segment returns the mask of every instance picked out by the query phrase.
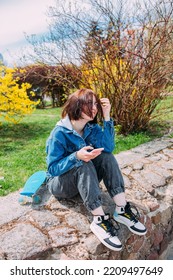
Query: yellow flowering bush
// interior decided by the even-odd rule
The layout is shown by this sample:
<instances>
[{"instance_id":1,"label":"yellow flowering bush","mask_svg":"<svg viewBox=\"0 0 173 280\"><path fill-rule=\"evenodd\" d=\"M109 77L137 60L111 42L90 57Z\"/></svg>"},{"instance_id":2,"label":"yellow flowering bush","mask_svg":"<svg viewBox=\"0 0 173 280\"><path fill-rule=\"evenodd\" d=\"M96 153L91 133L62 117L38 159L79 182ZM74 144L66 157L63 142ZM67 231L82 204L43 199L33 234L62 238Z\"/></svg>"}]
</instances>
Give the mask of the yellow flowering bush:
<instances>
[{"instance_id":1,"label":"yellow flowering bush","mask_svg":"<svg viewBox=\"0 0 173 280\"><path fill-rule=\"evenodd\" d=\"M110 98L111 102L118 97L122 98L125 92L126 99L128 95L129 101L133 102L137 91L137 87L134 81L134 74L131 70L131 65L127 61L120 58L111 59L107 54L103 60L97 55L90 65L84 63L81 68L82 74L82 84L87 87L93 89L98 94L100 98L105 96Z\"/></svg>"},{"instance_id":2,"label":"yellow flowering bush","mask_svg":"<svg viewBox=\"0 0 173 280\"><path fill-rule=\"evenodd\" d=\"M81 68L82 76L82 85L92 89L98 94L99 98L105 97L109 98L112 105L111 114L114 119L116 124L121 126L121 132L125 133L131 131L136 127L141 127L145 125L138 123L142 120L148 122L148 114L144 115L145 111L142 109L149 103L151 98L147 99L146 91L145 94L145 105L140 95L143 95L143 91L140 91L143 85L139 81L136 75L136 66L131 63L126 59L119 56L114 57L107 55L100 57L96 55L94 59L87 64L83 64Z\"/></svg>"},{"instance_id":3,"label":"yellow flowering bush","mask_svg":"<svg viewBox=\"0 0 173 280\"><path fill-rule=\"evenodd\" d=\"M22 118L24 116L32 113L38 103L30 100L27 94L27 90L31 88L31 85L28 83L21 83L23 84L18 83L19 79L18 77L14 78L14 74L16 70L16 69L9 68L4 66L0 66L0 116L1 120L2 118L9 122L16 123L18 123ZM30 92L31 95L34 95L34 92Z\"/></svg>"}]
</instances>

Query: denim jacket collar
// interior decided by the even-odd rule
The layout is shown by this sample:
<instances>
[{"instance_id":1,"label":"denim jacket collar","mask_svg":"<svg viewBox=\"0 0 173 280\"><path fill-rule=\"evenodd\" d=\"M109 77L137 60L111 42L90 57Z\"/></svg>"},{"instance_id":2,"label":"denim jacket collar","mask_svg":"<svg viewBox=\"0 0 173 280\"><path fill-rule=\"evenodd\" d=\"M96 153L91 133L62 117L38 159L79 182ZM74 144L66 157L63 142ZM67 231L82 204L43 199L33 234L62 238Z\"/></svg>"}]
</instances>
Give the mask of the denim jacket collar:
<instances>
[{"instance_id":1,"label":"denim jacket collar","mask_svg":"<svg viewBox=\"0 0 173 280\"><path fill-rule=\"evenodd\" d=\"M59 121L58 121L56 125L64 128L68 130L65 132L73 132L74 134L74 130L73 128L70 120L68 114L67 116ZM89 134L93 126L93 124L87 123L84 129L84 132L83 137L86 138Z\"/></svg>"}]
</instances>

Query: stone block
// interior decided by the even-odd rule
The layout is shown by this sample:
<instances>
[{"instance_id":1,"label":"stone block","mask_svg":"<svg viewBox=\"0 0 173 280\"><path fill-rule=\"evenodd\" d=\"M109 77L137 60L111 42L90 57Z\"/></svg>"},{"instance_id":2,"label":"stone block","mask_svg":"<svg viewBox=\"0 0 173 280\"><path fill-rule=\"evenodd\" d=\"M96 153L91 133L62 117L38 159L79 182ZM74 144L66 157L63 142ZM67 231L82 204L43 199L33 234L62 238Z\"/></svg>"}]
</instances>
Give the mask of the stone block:
<instances>
[{"instance_id":1,"label":"stone block","mask_svg":"<svg viewBox=\"0 0 173 280\"><path fill-rule=\"evenodd\" d=\"M167 251L168 245L170 241L168 236L164 236L164 237L160 245L160 248L159 255L163 254L163 253L166 249Z\"/></svg>"},{"instance_id":2,"label":"stone block","mask_svg":"<svg viewBox=\"0 0 173 280\"><path fill-rule=\"evenodd\" d=\"M152 221L150 217L148 216L146 216L146 220L145 225L147 229L147 231L146 236L149 237L150 236L153 229L152 228Z\"/></svg>"},{"instance_id":3,"label":"stone block","mask_svg":"<svg viewBox=\"0 0 173 280\"><path fill-rule=\"evenodd\" d=\"M131 182L128 176L124 175L123 176L125 187L126 188L131 188Z\"/></svg>"},{"instance_id":4,"label":"stone block","mask_svg":"<svg viewBox=\"0 0 173 280\"><path fill-rule=\"evenodd\" d=\"M129 260L138 260L138 254L133 252L134 253L130 253L129 256L128 255L126 259Z\"/></svg>"},{"instance_id":5,"label":"stone block","mask_svg":"<svg viewBox=\"0 0 173 280\"><path fill-rule=\"evenodd\" d=\"M158 225L160 223L161 219L161 213L159 212L157 213L151 217L152 223L156 225Z\"/></svg>"},{"instance_id":6,"label":"stone block","mask_svg":"<svg viewBox=\"0 0 173 280\"><path fill-rule=\"evenodd\" d=\"M69 258L77 260L88 260L90 255L87 249L86 248L84 241L85 238L83 236L78 243L71 245L65 248L67 249L63 250L64 252ZM103 249L102 252L103 254ZM75 251L75 255L74 253Z\"/></svg>"},{"instance_id":7,"label":"stone block","mask_svg":"<svg viewBox=\"0 0 173 280\"><path fill-rule=\"evenodd\" d=\"M173 150L171 149L164 149L164 152L163 150L164 155L168 156L168 157L173 159Z\"/></svg>"},{"instance_id":8,"label":"stone block","mask_svg":"<svg viewBox=\"0 0 173 280\"><path fill-rule=\"evenodd\" d=\"M166 161L164 160L163 162L163 160L158 163L158 165L160 165L163 169L168 170L173 170L173 159ZM170 173L171 175L173 174L171 173Z\"/></svg>"},{"instance_id":9,"label":"stone block","mask_svg":"<svg viewBox=\"0 0 173 280\"><path fill-rule=\"evenodd\" d=\"M166 181L172 178L172 173L163 166L160 166L159 163L151 163L153 164L149 164L146 169L146 171L151 172L153 172L164 178Z\"/></svg>"},{"instance_id":10,"label":"stone block","mask_svg":"<svg viewBox=\"0 0 173 280\"><path fill-rule=\"evenodd\" d=\"M124 174L123 175L129 176L132 170L133 170L132 167L125 167L127 168L124 168L120 171Z\"/></svg>"},{"instance_id":11,"label":"stone block","mask_svg":"<svg viewBox=\"0 0 173 280\"><path fill-rule=\"evenodd\" d=\"M157 230L155 230L154 235L154 242L153 243L154 247L156 247L162 242L163 238L163 233L161 231Z\"/></svg>"},{"instance_id":12,"label":"stone block","mask_svg":"<svg viewBox=\"0 0 173 280\"><path fill-rule=\"evenodd\" d=\"M149 207L150 211L152 212L156 210L160 207L159 203L155 200L156 201L148 201L146 202L148 207Z\"/></svg>"},{"instance_id":13,"label":"stone block","mask_svg":"<svg viewBox=\"0 0 173 280\"><path fill-rule=\"evenodd\" d=\"M25 205L21 206L18 201L20 194L19 196L19 191L12 193L7 196L3 197L0 198L0 226L1 226L19 218L24 215L31 210L31 206Z\"/></svg>"},{"instance_id":14,"label":"stone block","mask_svg":"<svg viewBox=\"0 0 173 280\"><path fill-rule=\"evenodd\" d=\"M161 225L162 224L167 227L172 218L172 208L170 204L163 202L161 203L160 204L161 221Z\"/></svg>"},{"instance_id":15,"label":"stone block","mask_svg":"<svg viewBox=\"0 0 173 280\"><path fill-rule=\"evenodd\" d=\"M48 238L40 231L36 228L29 224L25 224L24 223L20 224L17 224L15 227L1 235L0 238L1 249L4 254L6 255L8 260L21 260L33 258L39 254L40 254L50 249L50 244Z\"/></svg>"},{"instance_id":16,"label":"stone block","mask_svg":"<svg viewBox=\"0 0 173 280\"><path fill-rule=\"evenodd\" d=\"M76 235L76 230L74 228L64 227L59 227L49 231L48 233L50 238L51 238L52 242L52 246L53 248L58 247L68 246L74 244L78 242L77 233Z\"/></svg>"},{"instance_id":17,"label":"stone block","mask_svg":"<svg viewBox=\"0 0 173 280\"><path fill-rule=\"evenodd\" d=\"M149 193L153 193L154 191L154 189L151 182L149 182L147 177L145 176L144 175L143 170L139 172L132 171L134 172L131 172L131 177L135 180L137 184L145 190L149 192Z\"/></svg>"},{"instance_id":18,"label":"stone block","mask_svg":"<svg viewBox=\"0 0 173 280\"><path fill-rule=\"evenodd\" d=\"M30 212L30 214L25 218L27 219L34 224L39 228L43 230L50 230L50 229L55 227L61 224L61 222L60 218L59 218L50 211L46 210L44 210L36 211L34 210Z\"/></svg>"},{"instance_id":19,"label":"stone block","mask_svg":"<svg viewBox=\"0 0 173 280\"><path fill-rule=\"evenodd\" d=\"M142 162L136 162L138 163L134 163L133 166L133 170L142 170L144 166L144 163Z\"/></svg>"},{"instance_id":20,"label":"stone block","mask_svg":"<svg viewBox=\"0 0 173 280\"><path fill-rule=\"evenodd\" d=\"M165 175L160 175L150 170L142 170L141 172L141 176L145 178L145 179L149 184L149 185L153 187L151 188L155 188L163 186L166 184L166 180L164 176Z\"/></svg>"},{"instance_id":21,"label":"stone block","mask_svg":"<svg viewBox=\"0 0 173 280\"><path fill-rule=\"evenodd\" d=\"M87 234L90 233L90 224L86 216L85 216L81 214L79 212L77 216L75 212L69 214L68 213L65 217L66 222L69 226L74 228L74 226L76 230L77 229L80 233L85 234L83 233Z\"/></svg>"},{"instance_id":22,"label":"stone block","mask_svg":"<svg viewBox=\"0 0 173 280\"><path fill-rule=\"evenodd\" d=\"M147 260L158 260L159 259L159 255L157 251L154 251L152 252L148 255Z\"/></svg>"},{"instance_id":23,"label":"stone block","mask_svg":"<svg viewBox=\"0 0 173 280\"><path fill-rule=\"evenodd\" d=\"M129 166L137 162L141 162L141 161L144 156L145 155L140 154L130 151L126 151L124 152L120 152L120 153L116 155L116 158L121 169Z\"/></svg>"},{"instance_id":24,"label":"stone block","mask_svg":"<svg viewBox=\"0 0 173 280\"><path fill-rule=\"evenodd\" d=\"M101 243L97 237L93 234L91 234L85 238L84 243L87 250L90 254L95 255L100 255L103 251L107 250L107 248L103 248L103 244L101 244Z\"/></svg>"},{"instance_id":25,"label":"stone block","mask_svg":"<svg viewBox=\"0 0 173 280\"><path fill-rule=\"evenodd\" d=\"M173 260L173 243L170 243L169 246L167 253L167 258L165 259L169 260Z\"/></svg>"},{"instance_id":26,"label":"stone block","mask_svg":"<svg viewBox=\"0 0 173 280\"><path fill-rule=\"evenodd\" d=\"M172 146L172 145L171 141L168 140L170 139L161 140L163 139L157 139L150 142L142 144L137 147L130 150L136 153L140 153L146 156L151 156L149 155L155 154L163 150L164 149L168 149L166 148Z\"/></svg>"},{"instance_id":27,"label":"stone block","mask_svg":"<svg viewBox=\"0 0 173 280\"><path fill-rule=\"evenodd\" d=\"M143 247L144 243L144 236L138 236L137 240L134 242L132 251L136 253L141 251Z\"/></svg>"}]
</instances>

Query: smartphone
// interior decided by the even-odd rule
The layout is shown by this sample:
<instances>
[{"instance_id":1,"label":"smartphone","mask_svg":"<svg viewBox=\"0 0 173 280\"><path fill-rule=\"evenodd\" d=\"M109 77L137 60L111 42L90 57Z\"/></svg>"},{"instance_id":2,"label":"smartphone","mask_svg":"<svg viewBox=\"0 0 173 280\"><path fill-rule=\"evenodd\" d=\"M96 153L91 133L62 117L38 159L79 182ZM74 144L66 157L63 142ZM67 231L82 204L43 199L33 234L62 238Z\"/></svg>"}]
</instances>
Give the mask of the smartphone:
<instances>
[{"instance_id":1,"label":"smartphone","mask_svg":"<svg viewBox=\"0 0 173 280\"><path fill-rule=\"evenodd\" d=\"M97 149L90 150L90 152L101 151L105 150L103 149L105 148L95 148Z\"/></svg>"}]
</instances>

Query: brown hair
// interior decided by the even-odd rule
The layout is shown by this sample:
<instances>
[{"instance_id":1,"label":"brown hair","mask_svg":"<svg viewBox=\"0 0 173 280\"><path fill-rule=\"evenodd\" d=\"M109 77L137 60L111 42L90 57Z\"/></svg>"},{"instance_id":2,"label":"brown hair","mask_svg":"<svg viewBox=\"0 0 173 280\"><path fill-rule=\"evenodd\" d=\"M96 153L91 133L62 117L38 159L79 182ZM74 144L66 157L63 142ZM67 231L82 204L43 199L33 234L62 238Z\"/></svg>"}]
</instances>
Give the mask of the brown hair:
<instances>
[{"instance_id":1,"label":"brown hair","mask_svg":"<svg viewBox=\"0 0 173 280\"><path fill-rule=\"evenodd\" d=\"M91 101L93 101L93 97L95 97L97 105L98 113L101 117L103 116L101 104L99 99L97 95L90 89L87 89L83 88L79 90L78 90L69 96L68 99L65 104L62 112L62 116L63 118L67 115L69 116L70 120L78 120L81 118L82 112L83 112L90 117L92 117L92 102L88 102ZM96 117L93 121L96 122L98 122L97 121Z\"/></svg>"}]
</instances>

